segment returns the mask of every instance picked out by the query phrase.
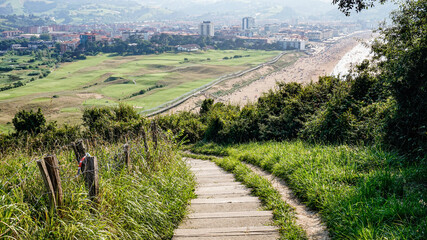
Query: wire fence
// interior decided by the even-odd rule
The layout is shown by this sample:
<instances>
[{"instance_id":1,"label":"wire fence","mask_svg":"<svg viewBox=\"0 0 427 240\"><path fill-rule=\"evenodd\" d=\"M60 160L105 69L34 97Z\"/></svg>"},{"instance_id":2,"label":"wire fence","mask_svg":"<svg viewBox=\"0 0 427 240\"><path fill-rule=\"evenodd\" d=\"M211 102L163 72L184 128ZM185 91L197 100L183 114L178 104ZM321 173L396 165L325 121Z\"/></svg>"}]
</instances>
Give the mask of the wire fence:
<instances>
[{"instance_id":1,"label":"wire fence","mask_svg":"<svg viewBox=\"0 0 427 240\"><path fill-rule=\"evenodd\" d=\"M0 184L0 198L5 196L14 197L10 194L20 193L24 203L28 205L33 211L37 211L41 203L46 203L48 197L51 206L55 209L61 204L62 200L58 195L72 197L78 194L82 194L81 190L81 186L84 182L88 192L88 199L95 200L99 191L93 187L98 188L98 174L104 171L116 171L126 169L130 169L130 165L126 161L131 155L136 159L145 159L150 156L150 152L156 149L159 140L168 140L165 134L157 130L157 126L153 126L151 132L151 149L146 148L147 144L147 138L140 139L144 144L137 140L121 147L99 147L95 153L99 155L101 161L99 165L95 157L89 156L82 140L80 141L58 147L56 152L62 155L60 164L56 155L45 155L39 158L32 158L28 161L20 164L10 165L8 166L19 168L11 174L4 168ZM79 160L75 157L82 153L85 157L83 164L85 169L79 172ZM76 148L76 144L82 144L81 152L76 152L80 148ZM142 168L149 167L142 164ZM53 161L48 159L53 157ZM61 186L65 186L64 191ZM90 145L95 149L94 145Z\"/></svg>"}]
</instances>

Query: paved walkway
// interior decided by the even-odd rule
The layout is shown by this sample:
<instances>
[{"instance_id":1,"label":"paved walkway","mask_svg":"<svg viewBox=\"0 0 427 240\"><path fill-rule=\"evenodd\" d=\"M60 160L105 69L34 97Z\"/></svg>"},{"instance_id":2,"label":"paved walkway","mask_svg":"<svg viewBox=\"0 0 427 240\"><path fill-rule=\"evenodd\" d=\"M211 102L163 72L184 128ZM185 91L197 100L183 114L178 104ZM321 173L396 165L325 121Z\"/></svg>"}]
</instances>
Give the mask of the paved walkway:
<instances>
[{"instance_id":1,"label":"paved walkway","mask_svg":"<svg viewBox=\"0 0 427 240\"><path fill-rule=\"evenodd\" d=\"M262 211L259 199L250 195L250 190L240 183L235 181L233 175L224 171L212 162L208 161L193 159L187 159L192 171L194 172L198 185L196 189L197 198L192 200L189 211L189 215L175 231L173 240L188 239L194 240L198 239L203 240L209 239L216 240L238 240L243 239L252 240L269 240L278 239L279 235L276 227L272 226L272 211Z\"/></svg>"}]
</instances>

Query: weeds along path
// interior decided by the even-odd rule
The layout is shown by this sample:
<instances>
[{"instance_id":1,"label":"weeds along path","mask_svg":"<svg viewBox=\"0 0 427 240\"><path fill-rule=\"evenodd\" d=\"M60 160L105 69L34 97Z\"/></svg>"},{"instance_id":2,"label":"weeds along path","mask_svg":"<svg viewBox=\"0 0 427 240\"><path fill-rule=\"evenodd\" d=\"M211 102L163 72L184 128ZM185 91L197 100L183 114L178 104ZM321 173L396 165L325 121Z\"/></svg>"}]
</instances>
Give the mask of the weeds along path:
<instances>
[{"instance_id":1,"label":"weeds along path","mask_svg":"<svg viewBox=\"0 0 427 240\"><path fill-rule=\"evenodd\" d=\"M261 210L261 204L258 198L250 195L251 191L240 183L235 181L233 174L226 172L211 161L186 158L187 161L195 175L198 185L196 189L197 198L192 200L187 218L182 222L178 229L175 230L173 240L188 239L211 239L220 240L224 239L233 240L243 239L264 240L277 239L279 235L277 228L272 225L272 211L265 211Z\"/></svg>"},{"instance_id":2,"label":"weeds along path","mask_svg":"<svg viewBox=\"0 0 427 240\"><path fill-rule=\"evenodd\" d=\"M302 227L306 232L308 238L315 240L325 240L330 239L328 231L322 221L320 217L316 212L311 210L297 199L291 190L284 181L265 171L260 168L247 163L243 163L247 166L254 172L259 175L269 180L274 187L281 195L283 200L293 207L295 208L296 215L297 219L296 221L298 225Z\"/></svg>"}]
</instances>

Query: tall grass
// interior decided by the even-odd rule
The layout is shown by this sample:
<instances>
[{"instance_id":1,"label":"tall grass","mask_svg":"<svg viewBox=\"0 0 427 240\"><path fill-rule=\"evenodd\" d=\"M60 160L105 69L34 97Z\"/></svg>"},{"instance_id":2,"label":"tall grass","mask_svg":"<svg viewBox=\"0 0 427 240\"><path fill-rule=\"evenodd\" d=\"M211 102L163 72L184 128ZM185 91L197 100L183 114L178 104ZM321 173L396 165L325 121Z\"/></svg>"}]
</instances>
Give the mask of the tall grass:
<instances>
[{"instance_id":1,"label":"tall grass","mask_svg":"<svg viewBox=\"0 0 427 240\"><path fill-rule=\"evenodd\" d=\"M192 175L186 165L177 154L175 145L168 140L162 141L156 151L150 142L150 158L145 151L143 143L137 140L130 143L132 164L132 170L125 169L121 162L122 144L99 144L88 148L89 153L98 158L99 166L99 183L100 193L95 204L89 199L82 177L75 177L77 172L77 166L73 152L66 150L56 152L60 165L60 172L64 194L64 204L55 211L50 209L48 196L34 160L43 156L30 156L18 153L6 155L1 160L0 174L2 177L0 183L0 238L11 239L171 239L174 230L184 215L187 203L194 196L193 191L195 182Z\"/></svg>"},{"instance_id":2,"label":"tall grass","mask_svg":"<svg viewBox=\"0 0 427 240\"><path fill-rule=\"evenodd\" d=\"M425 160L417 164L408 165L407 161L395 153L384 151L375 147L359 147L343 145L339 146L310 145L300 141L294 142L280 142L252 143L225 147L216 145L195 145L194 150L200 153L222 153L227 152L233 159L247 162L261 167L286 181L298 197L302 199L309 207L319 210L328 227L333 238L338 239L427 239L427 211L426 196L427 170Z\"/></svg>"}]
</instances>

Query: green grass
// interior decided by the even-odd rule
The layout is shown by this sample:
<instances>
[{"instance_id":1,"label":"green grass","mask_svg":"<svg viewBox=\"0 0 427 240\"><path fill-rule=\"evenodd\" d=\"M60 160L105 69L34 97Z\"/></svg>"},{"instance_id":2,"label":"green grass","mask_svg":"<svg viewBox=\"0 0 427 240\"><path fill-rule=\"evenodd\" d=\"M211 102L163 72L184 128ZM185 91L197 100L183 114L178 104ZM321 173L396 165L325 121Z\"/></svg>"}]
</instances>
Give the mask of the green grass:
<instances>
[{"instance_id":1,"label":"green grass","mask_svg":"<svg viewBox=\"0 0 427 240\"><path fill-rule=\"evenodd\" d=\"M102 88L98 91L102 94L116 99L121 99L129 96L134 93L138 92L141 90L145 90L150 87L155 86L157 82L164 80L171 73L157 73L153 74L147 74L140 76L131 77L127 77L127 83L115 84L110 85Z\"/></svg>"},{"instance_id":2,"label":"green grass","mask_svg":"<svg viewBox=\"0 0 427 240\"><path fill-rule=\"evenodd\" d=\"M81 110L80 108L76 107L69 107L67 108L62 108L60 111L63 113L71 113L80 112Z\"/></svg>"},{"instance_id":3,"label":"green grass","mask_svg":"<svg viewBox=\"0 0 427 240\"><path fill-rule=\"evenodd\" d=\"M119 103L118 102L110 100L104 99L89 99L84 101L83 106L115 106Z\"/></svg>"},{"instance_id":4,"label":"green grass","mask_svg":"<svg viewBox=\"0 0 427 240\"><path fill-rule=\"evenodd\" d=\"M251 188L252 195L259 197L260 200L265 209L273 211L273 224L279 228L280 239L308 239L302 228L296 224L295 219L296 219L294 209L282 200L280 193L276 190L268 180L256 174L248 167L246 165L235 159L230 157L222 158L209 157L204 155L184 154L186 156L194 158L214 161L219 166L235 175L237 181L241 182L249 188Z\"/></svg>"},{"instance_id":5,"label":"green grass","mask_svg":"<svg viewBox=\"0 0 427 240\"><path fill-rule=\"evenodd\" d=\"M106 105L122 100L146 110L163 104L208 83L221 76L246 69L266 61L277 55L280 51L236 50L221 51L217 49L205 52L185 53L167 53L155 55L124 56L115 56L103 54L75 62L63 64L58 69L51 69L51 73L46 77L28 83L24 86L0 92L0 102L12 101L16 103L12 108L24 108L29 103L42 104L42 98L49 94L53 95L68 96L74 105ZM76 94L91 93L101 94L102 99L83 99ZM162 85L165 87L154 89L144 94L129 98L132 94L156 85ZM16 74L23 76L29 81L28 73L37 69L29 69ZM104 82L111 76L121 77L123 81L116 81ZM223 57L232 57L236 55L241 55L246 57L224 60ZM21 57L18 61L28 62L29 58ZM0 78L0 81L7 83L7 78ZM189 61L184 61L185 57Z\"/></svg>"},{"instance_id":6,"label":"green grass","mask_svg":"<svg viewBox=\"0 0 427 240\"><path fill-rule=\"evenodd\" d=\"M52 98L46 97L39 97L41 98L36 98L31 100L32 103L34 103L47 102L52 100Z\"/></svg>"},{"instance_id":7,"label":"green grass","mask_svg":"<svg viewBox=\"0 0 427 240\"><path fill-rule=\"evenodd\" d=\"M279 143L275 142L259 143L253 143L229 146L221 146L213 144L201 145L196 145L193 150L200 153L219 153L223 155L228 155L235 161L244 161L259 166L286 181L298 197L310 207L318 210L325 221L331 234L334 239L427 239L427 206L426 202L427 192L425 187L427 172L425 161L417 165L408 165L405 159L392 152L388 152L375 147L335 146L311 145L298 141Z\"/></svg>"},{"instance_id":8,"label":"green grass","mask_svg":"<svg viewBox=\"0 0 427 240\"><path fill-rule=\"evenodd\" d=\"M145 94L140 97L134 99L126 102L131 104L137 106L143 107L144 110L150 109L160 105L164 103L175 99L192 90L202 86L212 81L214 79L202 79L200 80L194 81L182 84L172 88L162 88L155 90L150 94Z\"/></svg>"},{"instance_id":9,"label":"green grass","mask_svg":"<svg viewBox=\"0 0 427 240\"><path fill-rule=\"evenodd\" d=\"M14 128L12 124L0 124L0 133L10 133L14 132Z\"/></svg>"},{"instance_id":10,"label":"green grass","mask_svg":"<svg viewBox=\"0 0 427 240\"><path fill-rule=\"evenodd\" d=\"M29 95L40 93L53 92L76 89L94 80L102 75L105 70L93 70L91 69L108 59L107 55L100 55L95 57L88 57L88 60L74 62L70 64L65 64L60 68L55 70L45 78L34 81L29 83L25 86L6 91L0 92L0 100L4 100Z\"/></svg>"},{"instance_id":11,"label":"green grass","mask_svg":"<svg viewBox=\"0 0 427 240\"><path fill-rule=\"evenodd\" d=\"M95 147L89 147L88 152L98 158L99 168L99 183L100 193L97 198L97 203L91 202L87 196L87 191L82 177L76 178L77 166L73 153L67 150L63 150L57 153L60 165L60 173L64 195L64 204L56 212L50 209L45 189L36 164L34 160L43 156L29 156L22 153L24 148L14 153L1 156L0 181L0 238L11 239L171 239L174 230L184 216L189 199L194 197L193 189L195 184L191 172L184 162L176 153L176 148L169 143L161 142L158 151L154 151L149 141L150 152L152 157L148 157L141 142L135 141L130 144L132 163L133 167L131 171L121 166L120 162L122 151L122 145L99 145Z\"/></svg>"}]
</instances>

